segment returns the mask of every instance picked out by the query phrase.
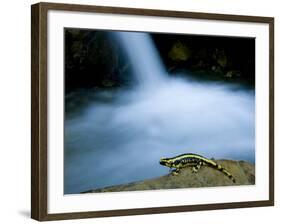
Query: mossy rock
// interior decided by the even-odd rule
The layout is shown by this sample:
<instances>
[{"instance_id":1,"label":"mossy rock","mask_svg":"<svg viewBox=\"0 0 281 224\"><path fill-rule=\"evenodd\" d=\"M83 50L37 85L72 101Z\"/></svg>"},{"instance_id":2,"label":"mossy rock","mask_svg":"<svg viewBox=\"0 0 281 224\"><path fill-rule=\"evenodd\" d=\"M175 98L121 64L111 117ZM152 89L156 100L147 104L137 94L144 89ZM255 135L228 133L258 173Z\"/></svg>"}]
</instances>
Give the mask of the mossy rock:
<instances>
[{"instance_id":1,"label":"mossy rock","mask_svg":"<svg viewBox=\"0 0 281 224\"><path fill-rule=\"evenodd\" d=\"M176 61L186 61L190 58L191 54L191 52L190 48L181 42L179 41L177 41L172 47L168 54L168 56L171 60Z\"/></svg>"}]
</instances>

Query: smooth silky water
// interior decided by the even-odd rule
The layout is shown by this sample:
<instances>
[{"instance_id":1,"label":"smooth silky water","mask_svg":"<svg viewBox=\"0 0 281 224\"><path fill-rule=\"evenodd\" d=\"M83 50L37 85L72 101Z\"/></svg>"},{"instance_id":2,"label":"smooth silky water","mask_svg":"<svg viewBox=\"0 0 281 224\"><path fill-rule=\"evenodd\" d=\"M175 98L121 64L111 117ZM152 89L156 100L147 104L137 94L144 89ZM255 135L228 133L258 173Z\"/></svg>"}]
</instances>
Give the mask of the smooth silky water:
<instances>
[{"instance_id":1,"label":"smooth silky water","mask_svg":"<svg viewBox=\"0 0 281 224\"><path fill-rule=\"evenodd\" d=\"M65 115L65 172L64 176L65 186L65 194L78 193L92 189L121 184L152 178L167 174L167 168L159 165L159 158L164 157L170 157L185 153L196 153L210 158L243 160L255 163L255 99L254 90L250 90L241 86L218 83L202 82L180 78L174 78L167 74L152 40L148 34L140 33L116 32L114 37L121 45L128 56L133 67L133 72L137 85L130 90L124 89L86 93L92 95L88 103L71 116ZM84 95L73 93L67 97L80 99Z\"/></svg>"}]
</instances>

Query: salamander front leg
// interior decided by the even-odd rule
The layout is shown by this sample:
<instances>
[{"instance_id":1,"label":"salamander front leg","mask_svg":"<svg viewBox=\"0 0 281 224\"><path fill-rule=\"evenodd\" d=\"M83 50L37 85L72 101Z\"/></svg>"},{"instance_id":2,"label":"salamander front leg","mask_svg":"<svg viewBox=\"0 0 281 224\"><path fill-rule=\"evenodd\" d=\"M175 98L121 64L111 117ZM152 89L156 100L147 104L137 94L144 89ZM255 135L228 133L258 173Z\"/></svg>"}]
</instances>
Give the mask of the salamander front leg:
<instances>
[{"instance_id":1,"label":"salamander front leg","mask_svg":"<svg viewBox=\"0 0 281 224\"><path fill-rule=\"evenodd\" d=\"M172 170L172 175L177 176L179 174L180 170L181 169L174 169L176 170Z\"/></svg>"}]
</instances>

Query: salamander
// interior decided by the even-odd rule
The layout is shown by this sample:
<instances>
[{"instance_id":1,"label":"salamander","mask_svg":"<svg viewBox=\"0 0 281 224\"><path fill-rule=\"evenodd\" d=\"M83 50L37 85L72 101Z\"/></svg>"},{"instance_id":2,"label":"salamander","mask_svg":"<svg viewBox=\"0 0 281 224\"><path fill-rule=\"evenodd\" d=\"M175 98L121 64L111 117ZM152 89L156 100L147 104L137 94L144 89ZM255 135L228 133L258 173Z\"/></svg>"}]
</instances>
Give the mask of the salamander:
<instances>
[{"instance_id":1,"label":"salamander","mask_svg":"<svg viewBox=\"0 0 281 224\"><path fill-rule=\"evenodd\" d=\"M170 158L162 158L160 159L160 163L161 165L169 167L172 172L173 175L178 175L181 169L185 167L191 166L192 168L192 172L197 173L203 164L204 165L212 167L218 170L228 177L234 183L236 182L235 179L230 172L229 172L224 168L223 167L212 160L204 157L200 155L191 153L185 153L187 154L182 154L178 156Z\"/></svg>"}]
</instances>

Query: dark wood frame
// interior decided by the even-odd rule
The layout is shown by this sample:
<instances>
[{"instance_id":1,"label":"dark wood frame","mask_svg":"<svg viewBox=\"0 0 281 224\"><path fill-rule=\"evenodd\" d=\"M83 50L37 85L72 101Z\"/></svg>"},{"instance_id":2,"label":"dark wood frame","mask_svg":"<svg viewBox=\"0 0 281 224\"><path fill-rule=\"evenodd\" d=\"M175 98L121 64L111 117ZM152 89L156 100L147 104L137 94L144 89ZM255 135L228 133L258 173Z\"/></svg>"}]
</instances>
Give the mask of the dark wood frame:
<instances>
[{"instance_id":1,"label":"dark wood frame","mask_svg":"<svg viewBox=\"0 0 281 224\"><path fill-rule=\"evenodd\" d=\"M31 26L32 30L31 35L31 96L31 128L31 133L32 137L31 142L31 217L39 221L101 217L163 213L180 212L204 210L249 207L270 206L274 206L274 18L264 17L216 14L175 11L170 11L130 8L107 7L99 6L47 3L39 3L31 6ZM152 16L203 19L263 23L269 24L269 82L269 100L270 104L269 109L270 118L269 119L269 136L270 140L269 147L269 200L259 201L249 201L241 202L178 206L115 210L79 212L73 213L48 214L47 207L47 143L47 51L47 14L48 10L57 10L122 14Z\"/></svg>"}]
</instances>

